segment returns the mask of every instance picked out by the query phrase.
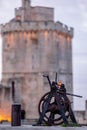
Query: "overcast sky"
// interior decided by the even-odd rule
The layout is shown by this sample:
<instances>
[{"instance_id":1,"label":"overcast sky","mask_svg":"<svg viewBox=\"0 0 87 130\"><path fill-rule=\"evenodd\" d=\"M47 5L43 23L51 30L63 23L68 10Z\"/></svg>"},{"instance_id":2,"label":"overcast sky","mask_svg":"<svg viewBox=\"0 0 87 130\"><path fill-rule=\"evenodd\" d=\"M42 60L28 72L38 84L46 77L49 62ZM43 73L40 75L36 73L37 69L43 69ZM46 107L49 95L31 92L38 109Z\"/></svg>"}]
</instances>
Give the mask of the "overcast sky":
<instances>
[{"instance_id":1,"label":"overcast sky","mask_svg":"<svg viewBox=\"0 0 87 130\"><path fill-rule=\"evenodd\" d=\"M75 98L74 101L74 109L77 110L81 110L85 109L85 100L87 100L87 80L87 0L32 0L32 6L34 6L38 5L52 7L55 9L55 21L59 21L69 26L74 28L74 33L73 44L73 73L74 89L74 93L77 94L81 95L84 97L81 99ZM23 0L0 0L0 25L1 23L5 23L7 22L14 17L14 8L21 6L21 1ZM0 54L1 52L1 37L0 39ZM1 71L1 56L0 58L0 73Z\"/></svg>"}]
</instances>

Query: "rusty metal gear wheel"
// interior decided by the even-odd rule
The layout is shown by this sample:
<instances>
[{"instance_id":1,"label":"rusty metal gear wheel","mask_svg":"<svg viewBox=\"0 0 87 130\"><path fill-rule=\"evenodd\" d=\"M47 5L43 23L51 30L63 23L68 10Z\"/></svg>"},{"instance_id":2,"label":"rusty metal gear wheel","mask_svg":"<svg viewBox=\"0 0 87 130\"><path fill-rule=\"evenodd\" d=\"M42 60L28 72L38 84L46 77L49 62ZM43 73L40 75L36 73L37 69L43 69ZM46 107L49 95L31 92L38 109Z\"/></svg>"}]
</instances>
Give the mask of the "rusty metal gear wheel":
<instances>
[{"instance_id":1,"label":"rusty metal gear wheel","mask_svg":"<svg viewBox=\"0 0 87 130\"><path fill-rule=\"evenodd\" d=\"M48 107L48 109L45 114L43 121L48 125L59 125L63 123L63 120L58 107L56 103L56 100L54 95L51 99L50 103ZM47 98L50 92L49 92L45 94L41 99L39 103L38 108L39 114L41 114L43 109L44 109L44 106L47 100ZM65 114L68 119L69 116L69 111L70 110L66 109Z\"/></svg>"}]
</instances>

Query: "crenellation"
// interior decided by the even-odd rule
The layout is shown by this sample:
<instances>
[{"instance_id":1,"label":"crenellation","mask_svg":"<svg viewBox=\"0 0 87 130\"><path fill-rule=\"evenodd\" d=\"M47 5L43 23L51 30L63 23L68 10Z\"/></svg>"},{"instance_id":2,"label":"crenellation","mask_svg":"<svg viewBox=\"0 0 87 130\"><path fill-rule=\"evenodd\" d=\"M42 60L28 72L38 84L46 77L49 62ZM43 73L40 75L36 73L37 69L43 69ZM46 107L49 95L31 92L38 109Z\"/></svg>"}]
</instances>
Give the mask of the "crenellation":
<instances>
[{"instance_id":1,"label":"crenellation","mask_svg":"<svg viewBox=\"0 0 87 130\"><path fill-rule=\"evenodd\" d=\"M21 16L22 12L22 9L20 8L15 8L15 19L17 16Z\"/></svg>"},{"instance_id":2,"label":"crenellation","mask_svg":"<svg viewBox=\"0 0 87 130\"><path fill-rule=\"evenodd\" d=\"M58 30L56 31L61 32L65 34L71 36L69 37L73 37L73 28L70 28L69 30L68 26L65 25L58 22L56 23L50 22L52 21L44 22L40 21L38 22L32 21L34 22L20 22L22 23L18 22L12 22L8 23L2 27L4 28L0 29L3 30L0 32L4 33L5 32L18 31L22 31L27 30L25 31L32 30Z\"/></svg>"},{"instance_id":3,"label":"crenellation","mask_svg":"<svg viewBox=\"0 0 87 130\"><path fill-rule=\"evenodd\" d=\"M68 27L68 26L58 21L58 22L55 23L55 27L58 31L66 34L67 36L67 34L71 36L72 38L73 36L73 28L72 27Z\"/></svg>"},{"instance_id":4,"label":"crenellation","mask_svg":"<svg viewBox=\"0 0 87 130\"><path fill-rule=\"evenodd\" d=\"M68 31L68 28L70 28L66 25L64 24L62 26L63 28L63 32L65 32L65 35Z\"/></svg>"},{"instance_id":5,"label":"crenellation","mask_svg":"<svg viewBox=\"0 0 87 130\"><path fill-rule=\"evenodd\" d=\"M74 34L74 28L70 27L70 30L69 28L68 32L73 38Z\"/></svg>"}]
</instances>

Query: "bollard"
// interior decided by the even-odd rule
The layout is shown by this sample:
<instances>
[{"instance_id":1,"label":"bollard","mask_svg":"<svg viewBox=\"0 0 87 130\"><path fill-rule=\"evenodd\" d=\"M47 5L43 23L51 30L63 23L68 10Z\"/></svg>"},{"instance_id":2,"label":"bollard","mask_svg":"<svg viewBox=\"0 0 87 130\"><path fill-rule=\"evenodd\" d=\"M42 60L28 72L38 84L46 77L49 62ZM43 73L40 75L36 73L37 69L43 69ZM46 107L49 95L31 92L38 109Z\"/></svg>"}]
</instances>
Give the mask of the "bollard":
<instances>
[{"instance_id":1,"label":"bollard","mask_svg":"<svg viewBox=\"0 0 87 130\"><path fill-rule=\"evenodd\" d=\"M21 126L21 104L15 103L13 104L12 105L12 110L11 117L12 117L11 121L11 125L14 126Z\"/></svg>"},{"instance_id":2,"label":"bollard","mask_svg":"<svg viewBox=\"0 0 87 130\"><path fill-rule=\"evenodd\" d=\"M87 99L85 102L85 118L87 121Z\"/></svg>"}]
</instances>

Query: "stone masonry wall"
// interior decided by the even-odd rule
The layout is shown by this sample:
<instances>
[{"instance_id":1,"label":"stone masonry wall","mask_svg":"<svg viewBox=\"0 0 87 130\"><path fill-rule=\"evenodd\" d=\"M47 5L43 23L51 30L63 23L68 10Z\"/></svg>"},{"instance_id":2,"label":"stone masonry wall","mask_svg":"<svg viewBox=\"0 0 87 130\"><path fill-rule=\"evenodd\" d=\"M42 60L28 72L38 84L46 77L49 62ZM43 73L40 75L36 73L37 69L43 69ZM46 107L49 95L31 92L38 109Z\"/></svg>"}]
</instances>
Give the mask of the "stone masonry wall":
<instances>
[{"instance_id":1,"label":"stone masonry wall","mask_svg":"<svg viewBox=\"0 0 87 130\"><path fill-rule=\"evenodd\" d=\"M58 72L58 78L62 80L65 84L69 92L72 92L72 74L71 70L72 66L68 66L68 63L71 63L71 57L68 58L68 54L70 57L71 53L67 51L69 50L67 49L71 49L71 39L69 42L68 39L64 35L60 34L59 34L55 31L41 31L33 32L35 31L31 31L27 32L14 32L8 33L3 36L4 38L3 43L4 41L3 48L3 78L2 83L7 84L5 85L11 86L13 80L14 81L16 82L16 101L21 102L24 106L24 108L26 112L26 118L36 118L38 117L38 113L37 109L38 107L38 103L42 95L50 90L47 82L45 78L44 80L42 76L43 73L50 74L50 78L54 80L55 76L55 72ZM19 79L18 81L16 80ZM72 102L72 97L71 100Z\"/></svg>"}]
</instances>

